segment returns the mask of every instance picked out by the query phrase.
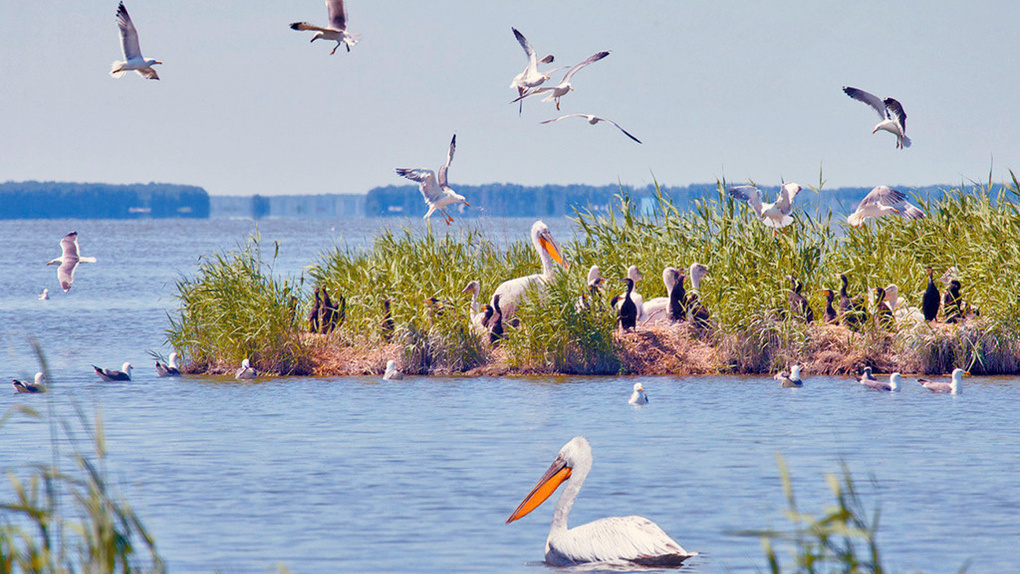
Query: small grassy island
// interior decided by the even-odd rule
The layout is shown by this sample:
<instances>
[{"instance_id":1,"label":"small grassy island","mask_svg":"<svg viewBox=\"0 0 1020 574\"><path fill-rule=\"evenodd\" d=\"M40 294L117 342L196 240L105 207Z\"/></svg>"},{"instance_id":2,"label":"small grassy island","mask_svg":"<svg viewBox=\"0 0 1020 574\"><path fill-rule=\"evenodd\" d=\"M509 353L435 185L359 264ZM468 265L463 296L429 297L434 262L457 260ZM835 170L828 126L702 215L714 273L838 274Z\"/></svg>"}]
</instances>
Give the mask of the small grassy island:
<instances>
[{"instance_id":1,"label":"small grassy island","mask_svg":"<svg viewBox=\"0 0 1020 574\"><path fill-rule=\"evenodd\" d=\"M481 282L480 304L488 302L500 282L542 271L528 237L499 250L478 228L447 235L383 231L368 250L337 247L321 256L308 271L316 287L302 286L303 281L277 277L256 236L238 250L204 259L196 276L178 281L179 310L171 315L167 338L192 372L233 372L244 357L262 372L286 375L337 375L381 374L391 358L404 373L485 375L541 373L681 375L713 373L767 373L799 362L809 374L854 374L867 365L880 372L945 373L958 366L977 374L1020 373L1020 191L1015 179L995 194L983 186L951 188L934 200L915 199L927 217L913 220L893 216L869 220L859 229L835 220L831 210L794 210L795 222L777 231L763 225L744 202L728 197L721 182L717 197L697 201L693 211L681 211L660 193L654 215L642 215L624 194L617 210L606 214L576 212L577 237L561 247L569 269L559 268L544 288L530 291L494 345L487 331L471 329L471 296L463 290L472 279ZM708 323L659 321L621 334L610 298L623 291L628 266L635 265L647 276L634 287L646 300L670 295L657 278L665 266L684 270L695 261L710 269L697 292L709 315ZM940 293L947 290L939 276L956 277L960 286L959 309L941 308L935 322L919 317L928 277L925 267L932 267ZM840 273L848 277L848 294L864 306L856 325L843 314L832 324L824 322L825 289L833 290L839 314ZM875 301L874 288L897 284L900 302L891 317ZM790 276L797 278L815 318L809 324L799 307L792 310ZM606 280L601 291L590 294L586 274L597 264ZM329 314L313 313L314 333L310 332L309 310L329 297Z\"/></svg>"}]
</instances>

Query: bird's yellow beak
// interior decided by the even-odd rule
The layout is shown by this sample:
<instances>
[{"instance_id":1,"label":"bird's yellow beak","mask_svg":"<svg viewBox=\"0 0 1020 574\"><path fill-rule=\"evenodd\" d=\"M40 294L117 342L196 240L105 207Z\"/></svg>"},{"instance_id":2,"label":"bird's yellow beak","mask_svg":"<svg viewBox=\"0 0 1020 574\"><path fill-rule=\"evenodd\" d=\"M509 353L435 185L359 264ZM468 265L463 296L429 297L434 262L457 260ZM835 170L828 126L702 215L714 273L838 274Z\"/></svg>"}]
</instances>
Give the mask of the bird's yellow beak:
<instances>
[{"instance_id":1,"label":"bird's yellow beak","mask_svg":"<svg viewBox=\"0 0 1020 574\"><path fill-rule=\"evenodd\" d=\"M541 478L538 483L506 521L507 524L516 520L528 514L540 505L566 480L571 476L571 469L562 458L558 457Z\"/></svg>"},{"instance_id":2,"label":"bird's yellow beak","mask_svg":"<svg viewBox=\"0 0 1020 574\"><path fill-rule=\"evenodd\" d=\"M470 203L469 203L466 201L464 201L465 206L470 207Z\"/></svg>"},{"instance_id":3,"label":"bird's yellow beak","mask_svg":"<svg viewBox=\"0 0 1020 574\"><path fill-rule=\"evenodd\" d=\"M569 269L569 265L563 259L558 247L553 243L544 237L540 236L538 239L540 244L550 255L556 262L566 269Z\"/></svg>"}]
</instances>

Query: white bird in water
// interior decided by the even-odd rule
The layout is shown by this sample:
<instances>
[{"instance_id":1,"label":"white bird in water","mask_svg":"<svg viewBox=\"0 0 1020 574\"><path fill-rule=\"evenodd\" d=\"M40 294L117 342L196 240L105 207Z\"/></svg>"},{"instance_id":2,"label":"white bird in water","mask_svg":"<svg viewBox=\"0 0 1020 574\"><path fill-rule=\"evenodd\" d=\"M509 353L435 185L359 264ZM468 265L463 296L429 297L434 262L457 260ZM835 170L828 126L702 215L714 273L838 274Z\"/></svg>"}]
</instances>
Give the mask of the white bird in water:
<instances>
[{"instance_id":1,"label":"white bird in water","mask_svg":"<svg viewBox=\"0 0 1020 574\"><path fill-rule=\"evenodd\" d=\"M852 226L859 227L864 224L865 219L872 217L877 218L893 213L898 214L905 219L921 219L926 216L922 210L908 201L903 193L885 186L877 186L870 191L858 205L854 213L848 216L847 221Z\"/></svg>"},{"instance_id":2,"label":"white bird in water","mask_svg":"<svg viewBox=\"0 0 1020 574\"><path fill-rule=\"evenodd\" d=\"M125 362L122 366L121 370L116 370L101 368L97 366L93 365L92 366L96 373L102 380L107 382L118 381L130 381L131 379L130 373L133 367L129 362Z\"/></svg>"},{"instance_id":3,"label":"white bird in water","mask_svg":"<svg viewBox=\"0 0 1020 574\"><path fill-rule=\"evenodd\" d=\"M896 147L900 150L911 146L911 140L905 135L906 125L906 115L900 103L892 98L882 99L868 92L852 87L844 86L843 91L851 98L869 105L877 112L882 120L873 128L873 134L882 129L897 136Z\"/></svg>"},{"instance_id":4,"label":"white bird in water","mask_svg":"<svg viewBox=\"0 0 1020 574\"><path fill-rule=\"evenodd\" d=\"M391 359L392 360L388 360L385 371L383 377L384 380L403 380L403 375L396 367L395 361Z\"/></svg>"},{"instance_id":5,"label":"white bird in water","mask_svg":"<svg viewBox=\"0 0 1020 574\"><path fill-rule=\"evenodd\" d=\"M345 44L347 52L361 39L360 34L354 34L347 32L347 11L343 0L325 0L328 13L329 26L325 28L316 26L305 22L295 22L289 25L291 29L301 31L317 31L310 42L320 39L338 42L330 54L334 54L341 44Z\"/></svg>"},{"instance_id":6,"label":"white bird in water","mask_svg":"<svg viewBox=\"0 0 1020 574\"><path fill-rule=\"evenodd\" d=\"M557 110L560 109L559 99L574 89L571 84L571 79L574 74L584 67L589 65L602 59L611 53L607 51L603 51L593 55L581 63L577 64L568 71L558 85L550 87L543 87L532 89L523 94L513 101L516 102L533 95L544 93L549 93L542 101L544 102L555 101Z\"/></svg>"},{"instance_id":7,"label":"white bird in water","mask_svg":"<svg viewBox=\"0 0 1020 574\"><path fill-rule=\"evenodd\" d=\"M505 281L498 286L493 294L491 305L495 308L495 296L500 295L500 308L502 312L502 319L504 323L514 316L517 307L520 303L528 289L533 287L542 290L554 277L554 262L569 270L569 264L564 261L560 247L552 235L546 224L539 220L534 223L531 229L530 235L532 243L542 263L542 273L523 276Z\"/></svg>"},{"instance_id":8,"label":"white bird in water","mask_svg":"<svg viewBox=\"0 0 1020 574\"><path fill-rule=\"evenodd\" d=\"M171 352L168 358L168 363L164 364L159 361L155 361L155 368L159 377L180 377L181 375L178 364L178 354L175 352Z\"/></svg>"},{"instance_id":9,"label":"white bird in water","mask_svg":"<svg viewBox=\"0 0 1020 574\"><path fill-rule=\"evenodd\" d=\"M951 380L949 383L932 381L925 379L918 379L918 383L930 391L937 393L947 393L956 395L962 393L962 375L967 374L962 368L955 368L951 374Z\"/></svg>"},{"instance_id":10,"label":"white bird in water","mask_svg":"<svg viewBox=\"0 0 1020 574\"><path fill-rule=\"evenodd\" d=\"M795 183L786 183L781 188L775 203L763 203L761 190L753 186L741 186L728 188L728 193L734 198L746 201L760 220L768 227L776 229L788 226L795 221L791 215L793 208L793 200L801 190L801 186Z\"/></svg>"},{"instance_id":11,"label":"white bird in water","mask_svg":"<svg viewBox=\"0 0 1020 574\"><path fill-rule=\"evenodd\" d=\"M258 378L258 373L256 369L252 367L248 358L244 358L240 368L235 372L235 380L248 380Z\"/></svg>"},{"instance_id":12,"label":"white bird in water","mask_svg":"<svg viewBox=\"0 0 1020 574\"><path fill-rule=\"evenodd\" d=\"M510 87L518 89L518 96L523 96L528 90L539 86L546 81L550 79L549 74L561 68L550 69L543 72L539 72L538 67L539 63L547 64L554 62L554 56L551 54L545 56L539 61L536 52L529 42L516 28L512 28L513 33L528 57L528 64L522 72L515 76L511 83ZM522 109L523 101L518 109Z\"/></svg>"},{"instance_id":13,"label":"white bird in water","mask_svg":"<svg viewBox=\"0 0 1020 574\"><path fill-rule=\"evenodd\" d=\"M801 369L800 365L795 364L790 367L790 373L783 371L774 376L774 379L780 381L783 388L797 388L803 386L803 381L800 374Z\"/></svg>"},{"instance_id":14,"label":"white bird in water","mask_svg":"<svg viewBox=\"0 0 1020 574\"><path fill-rule=\"evenodd\" d=\"M470 208L470 206L465 197L455 192L448 184L448 171L454 155L456 144L456 133L450 141L447 162L439 169L438 176L432 170L420 168L419 169L399 168L395 169L397 174L418 183L425 202L430 207L423 219L428 219L435 211L439 210L448 226L454 219L446 212L445 207L455 203L463 203Z\"/></svg>"},{"instance_id":15,"label":"white bird in water","mask_svg":"<svg viewBox=\"0 0 1020 574\"><path fill-rule=\"evenodd\" d=\"M554 461L535 487L505 522L510 523L530 513L549 497L560 484L566 484L556 506L546 544L545 562L553 566L565 566L596 563L610 563L656 567L677 567L696 553L690 553L673 540L657 525L646 518L635 516L603 518L574 528L568 528L568 515L593 463L590 443L584 437L575 437L562 448Z\"/></svg>"},{"instance_id":16,"label":"white bird in water","mask_svg":"<svg viewBox=\"0 0 1020 574\"><path fill-rule=\"evenodd\" d=\"M648 397L641 383L640 382L633 385L633 391L629 399L628 403L632 405L643 405L649 403Z\"/></svg>"},{"instance_id":17,"label":"white bird in water","mask_svg":"<svg viewBox=\"0 0 1020 574\"><path fill-rule=\"evenodd\" d=\"M74 280L74 273L79 263L93 263L97 260L93 257L85 257L79 256L79 247L77 239L77 231L68 234L61 239L60 244L62 251L62 255L48 262L47 265L59 264L57 272L59 282L64 291L68 292L71 287Z\"/></svg>"},{"instance_id":18,"label":"white bird in water","mask_svg":"<svg viewBox=\"0 0 1020 574\"><path fill-rule=\"evenodd\" d=\"M873 376L871 367L865 367L864 372L858 382L871 390L886 391L898 391L901 378L901 374L897 372L890 374L888 382L879 381Z\"/></svg>"},{"instance_id":19,"label":"white bird in water","mask_svg":"<svg viewBox=\"0 0 1020 574\"><path fill-rule=\"evenodd\" d=\"M600 122L605 122L614 126L632 140L640 144L642 143L640 140L628 132L618 124L610 119L597 116L590 114L584 114L576 113L561 116L556 118L540 122L540 124L546 124L558 121L567 118L575 117L584 118L589 124L594 125L598 124Z\"/></svg>"},{"instance_id":20,"label":"white bird in water","mask_svg":"<svg viewBox=\"0 0 1020 574\"><path fill-rule=\"evenodd\" d=\"M119 78L129 71L134 71L146 79L160 80L152 65L162 65L162 62L154 59L145 59L141 53L137 31L122 1L118 7L116 16L121 38L122 50L126 61L114 61L111 68L110 75L115 78Z\"/></svg>"},{"instance_id":21,"label":"white bird in water","mask_svg":"<svg viewBox=\"0 0 1020 574\"><path fill-rule=\"evenodd\" d=\"M16 379L13 380L13 385L17 393L40 393L46 391L44 380L44 374L41 372L37 372L34 378L34 382L21 381Z\"/></svg>"},{"instance_id":22,"label":"white bird in water","mask_svg":"<svg viewBox=\"0 0 1020 574\"><path fill-rule=\"evenodd\" d=\"M44 288L42 292L38 295L38 299L41 300L47 300L50 298L48 292L48 288Z\"/></svg>"}]
</instances>

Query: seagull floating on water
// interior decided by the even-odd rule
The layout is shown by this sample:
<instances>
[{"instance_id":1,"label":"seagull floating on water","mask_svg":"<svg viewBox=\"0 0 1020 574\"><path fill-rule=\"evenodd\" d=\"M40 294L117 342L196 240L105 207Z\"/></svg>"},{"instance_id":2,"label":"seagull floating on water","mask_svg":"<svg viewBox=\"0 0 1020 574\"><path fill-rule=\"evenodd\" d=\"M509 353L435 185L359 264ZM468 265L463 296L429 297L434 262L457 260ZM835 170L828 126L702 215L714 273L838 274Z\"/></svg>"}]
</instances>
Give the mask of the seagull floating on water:
<instances>
[{"instance_id":1,"label":"seagull floating on water","mask_svg":"<svg viewBox=\"0 0 1020 574\"><path fill-rule=\"evenodd\" d=\"M649 403L648 397L643 388L642 384L640 382L633 385L633 392L630 397L628 402L632 405L643 405Z\"/></svg>"},{"instance_id":2,"label":"seagull floating on water","mask_svg":"<svg viewBox=\"0 0 1020 574\"><path fill-rule=\"evenodd\" d=\"M48 288L44 288L42 292L38 295L38 299L41 300L47 300L50 298L48 292Z\"/></svg>"},{"instance_id":3,"label":"seagull floating on water","mask_svg":"<svg viewBox=\"0 0 1020 574\"><path fill-rule=\"evenodd\" d=\"M561 116L556 118L540 122L540 124L546 124L558 121L567 118L575 117L584 118L589 124L594 125L600 122L605 122L614 126L632 140L640 144L642 143L640 140L628 132L617 123L609 119L589 114L584 114L576 113Z\"/></svg>"},{"instance_id":4,"label":"seagull floating on water","mask_svg":"<svg viewBox=\"0 0 1020 574\"><path fill-rule=\"evenodd\" d=\"M34 378L34 382L28 382L15 379L13 381L13 385L17 393L36 393L45 392L44 375L42 372L37 372Z\"/></svg>"},{"instance_id":5,"label":"seagull floating on water","mask_svg":"<svg viewBox=\"0 0 1020 574\"><path fill-rule=\"evenodd\" d=\"M114 61L111 68L110 75L115 78L119 78L129 71L134 71L146 79L160 80L152 65L162 65L162 62L154 59L145 59L141 53L137 31L122 1L120 2L117 12L117 19L125 61Z\"/></svg>"},{"instance_id":6,"label":"seagull floating on water","mask_svg":"<svg viewBox=\"0 0 1020 574\"><path fill-rule=\"evenodd\" d=\"M911 140L905 135L906 125L906 115L900 103L892 98L882 99L868 92L852 87L844 86L843 90L849 97L866 104L873 108L883 120L874 127L873 134L880 130L887 131L897 136L896 147L900 150L911 146Z\"/></svg>"},{"instance_id":7,"label":"seagull floating on water","mask_svg":"<svg viewBox=\"0 0 1020 574\"><path fill-rule=\"evenodd\" d=\"M803 381L800 375L801 366L796 364L790 367L790 372L783 371L775 375L774 379L781 382L781 386L784 388L798 388L803 386Z\"/></svg>"},{"instance_id":8,"label":"seagull floating on water","mask_svg":"<svg viewBox=\"0 0 1020 574\"><path fill-rule=\"evenodd\" d=\"M46 265L59 264L57 272L59 282L64 291L68 292L71 287L74 280L74 273L78 264L87 262L92 263L96 262L95 257L83 257L79 256L79 247L77 239L77 232L75 231L68 234L61 239L60 244L62 251L62 255L48 262ZM44 292L48 295L48 289Z\"/></svg>"},{"instance_id":9,"label":"seagull floating on water","mask_svg":"<svg viewBox=\"0 0 1020 574\"><path fill-rule=\"evenodd\" d=\"M538 67L538 63L548 64L554 62L554 56L551 54L544 56L540 61L537 57L537 54L527 39L516 28L512 28L513 33L528 57L528 64L522 72L515 76L511 83L510 87L518 89L518 95L522 96L529 90L539 86L546 81L550 79L549 74L561 68L554 68L543 72L539 72ZM519 113L522 108L524 102L520 102Z\"/></svg>"},{"instance_id":10,"label":"seagull floating on water","mask_svg":"<svg viewBox=\"0 0 1020 574\"><path fill-rule=\"evenodd\" d=\"M573 67L567 72L558 85L550 87L543 87L530 90L523 94L512 102L516 102L533 95L544 93L549 93L542 101L544 102L555 101L557 110L560 109L559 99L574 89L570 82L573 75L581 69L589 65L602 59L611 53L608 51L601 51L589 57L589 58Z\"/></svg>"},{"instance_id":11,"label":"seagull floating on water","mask_svg":"<svg viewBox=\"0 0 1020 574\"><path fill-rule=\"evenodd\" d=\"M125 362L122 366L121 370L116 370L101 368L97 366L93 365L92 366L96 373L102 380L107 382L118 381L131 381L130 372L133 367L129 362Z\"/></svg>"},{"instance_id":12,"label":"seagull floating on water","mask_svg":"<svg viewBox=\"0 0 1020 574\"><path fill-rule=\"evenodd\" d=\"M347 23L347 12L343 0L326 0L325 3L328 11L329 27L323 28L304 22L295 22L289 25L291 29L301 31L316 31L316 34L312 37L311 42L320 39L338 42L329 55L334 55L341 44L345 44L347 52L361 39L360 34L351 34L346 31Z\"/></svg>"},{"instance_id":13,"label":"seagull floating on water","mask_svg":"<svg viewBox=\"0 0 1020 574\"><path fill-rule=\"evenodd\" d=\"M383 376L383 380L403 380L403 375L396 367L395 361L391 359L387 361L385 372Z\"/></svg>"},{"instance_id":14,"label":"seagull floating on water","mask_svg":"<svg viewBox=\"0 0 1020 574\"><path fill-rule=\"evenodd\" d=\"M241 367L235 372L235 379L237 380L256 379L259 373L251 366L249 359L246 358L242 360Z\"/></svg>"},{"instance_id":15,"label":"seagull floating on water","mask_svg":"<svg viewBox=\"0 0 1020 574\"><path fill-rule=\"evenodd\" d=\"M903 219L922 219L926 216L922 210L908 201L903 193L885 186L877 186L870 191L858 205L854 213L848 216L847 220L849 224L858 227L864 225L864 220L870 217L878 218L893 213L899 214Z\"/></svg>"},{"instance_id":16,"label":"seagull floating on water","mask_svg":"<svg viewBox=\"0 0 1020 574\"><path fill-rule=\"evenodd\" d=\"M177 363L178 355L176 352L171 352L168 359L168 363L166 364L156 361L155 366L158 376L163 377L178 377L182 376Z\"/></svg>"},{"instance_id":17,"label":"seagull floating on water","mask_svg":"<svg viewBox=\"0 0 1020 574\"><path fill-rule=\"evenodd\" d=\"M952 371L950 383L933 381L925 379L918 379L918 383L930 391L938 393L960 394L962 391L962 377L966 372L962 368L956 368Z\"/></svg>"},{"instance_id":18,"label":"seagull floating on water","mask_svg":"<svg viewBox=\"0 0 1020 574\"><path fill-rule=\"evenodd\" d=\"M895 391L899 390L899 385L901 378L901 374L897 372L890 374L888 382L879 381L873 376L871 367L865 367L864 372L860 378L859 383L871 390L884 391Z\"/></svg>"},{"instance_id":19,"label":"seagull floating on water","mask_svg":"<svg viewBox=\"0 0 1020 574\"><path fill-rule=\"evenodd\" d=\"M754 186L740 186L728 188L728 193L734 198L746 201L762 222L768 227L776 229L790 225L794 220L790 214L793 208L793 200L801 190L801 186L795 183L787 183L782 186L775 203L763 203L761 190Z\"/></svg>"},{"instance_id":20,"label":"seagull floating on water","mask_svg":"<svg viewBox=\"0 0 1020 574\"><path fill-rule=\"evenodd\" d=\"M455 203L463 203L470 208L470 206L465 197L455 192L449 187L447 174L454 155L456 144L456 133L450 141L447 162L439 169L438 178L432 170L421 168L417 169L397 168L396 173L401 176L419 183L420 190L429 209L423 218L428 219L435 211L439 210L448 226L454 219L446 212L445 207Z\"/></svg>"}]
</instances>

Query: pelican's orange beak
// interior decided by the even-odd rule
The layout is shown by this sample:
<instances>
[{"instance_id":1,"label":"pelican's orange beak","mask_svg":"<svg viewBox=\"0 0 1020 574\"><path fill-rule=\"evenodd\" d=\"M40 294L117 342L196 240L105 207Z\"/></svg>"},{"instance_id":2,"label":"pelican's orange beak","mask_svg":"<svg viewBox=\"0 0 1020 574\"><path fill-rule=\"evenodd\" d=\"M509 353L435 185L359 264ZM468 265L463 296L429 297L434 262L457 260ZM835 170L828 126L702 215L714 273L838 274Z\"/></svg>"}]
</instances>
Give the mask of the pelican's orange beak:
<instances>
[{"instance_id":1,"label":"pelican's orange beak","mask_svg":"<svg viewBox=\"0 0 1020 574\"><path fill-rule=\"evenodd\" d=\"M540 244L550 255L556 262L566 269L569 269L569 265L563 259L558 247L553 243L544 237L540 236L538 239Z\"/></svg>"},{"instance_id":2,"label":"pelican's orange beak","mask_svg":"<svg viewBox=\"0 0 1020 574\"><path fill-rule=\"evenodd\" d=\"M571 476L571 469L559 455L530 493L525 498L513 513L506 521L507 524L516 520L526 515L542 504L558 487L563 482Z\"/></svg>"},{"instance_id":3,"label":"pelican's orange beak","mask_svg":"<svg viewBox=\"0 0 1020 574\"><path fill-rule=\"evenodd\" d=\"M470 207L470 204L466 201L464 201L465 206Z\"/></svg>"}]
</instances>

